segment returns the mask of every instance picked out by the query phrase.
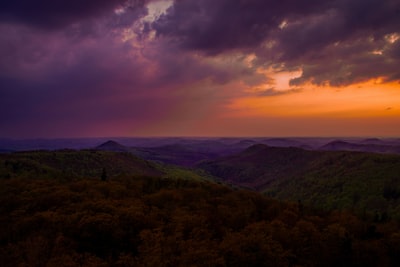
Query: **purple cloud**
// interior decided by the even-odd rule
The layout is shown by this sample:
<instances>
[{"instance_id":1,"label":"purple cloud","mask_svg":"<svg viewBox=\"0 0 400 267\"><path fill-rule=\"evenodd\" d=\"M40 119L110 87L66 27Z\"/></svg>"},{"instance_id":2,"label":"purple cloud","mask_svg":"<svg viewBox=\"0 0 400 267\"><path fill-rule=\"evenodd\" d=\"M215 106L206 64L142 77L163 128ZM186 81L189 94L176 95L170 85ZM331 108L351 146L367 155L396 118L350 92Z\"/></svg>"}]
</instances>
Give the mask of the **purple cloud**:
<instances>
[{"instance_id":1,"label":"purple cloud","mask_svg":"<svg viewBox=\"0 0 400 267\"><path fill-rule=\"evenodd\" d=\"M38 0L34 1L26 0L21 0L15 1L7 0L0 3L0 21L13 22L17 22L49 30L55 30L67 26L72 23L90 18L92 18L111 13L116 8L120 6L128 6L131 8L139 8L143 7L146 1L144 0L138 1L116 0L87 0L83 1L75 0L63 0L59 1L45 0Z\"/></svg>"},{"instance_id":2,"label":"purple cloud","mask_svg":"<svg viewBox=\"0 0 400 267\"><path fill-rule=\"evenodd\" d=\"M305 74L298 79L291 81L293 85L310 81L317 84L345 85L375 77L385 76L389 82L399 76L399 61L392 62L393 58L389 51L395 50L396 43L388 43L385 39L388 35L399 34L400 24L400 3L395 0L384 1L376 0L363 1L359 0L305 1L265 1L261 0L245 1L175 1L173 7L150 26L156 31L158 37L186 50L197 51L207 56L216 56L234 52L249 53L255 52L258 58L257 62L259 66L280 66L281 70L291 70L305 67ZM346 69L346 74L335 75L339 66ZM382 68L373 76L374 66L377 62ZM353 48L353 55L349 58L342 54ZM369 56L373 51L384 51L378 56ZM360 47L360 42L368 43L368 46ZM365 64L369 64L369 70L365 69Z\"/></svg>"},{"instance_id":3,"label":"purple cloud","mask_svg":"<svg viewBox=\"0 0 400 267\"><path fill-rule=\"evenodd\" d=\"M11 136L30 131L36 131L36 135L44 135L57 127L59 136L68 129L98 127L98 125L131 124L133 128L163 121L166 115L184 103L188 107L187 112L176 112L175 119L194 120L208 112L217 112L230 99L246 94L245 87L257 87L271 81L259 70L273 68L279 71L302 70L302 76L292 80L290 85L299 86L307 82L322 85L342 86L382 76L385 81L400 81L400 4L398 0L332 0L328 1L270 0L209 0L199 1L191 0L173 1L165 13L156 16L149 3L156 6L162 2L146 0L52 1L48 0L32 1L2 1L0 8L0 136ZM271 89L264 91L262 96L275 96L283 91ZM286 92L297 92L290 89Z\"/></svg>"},{"instance_id":4,"label":"purple cloud","mask_svg":"<svg viewBox=\"0 0 400 267\"><path fill-rule=\"evenodd\" d=\"M152 24L152 28L156 31L158 36L166 38L176 43L185 49L195 50L199 50L211 55L222 53L230 50L239 49L253 48L261 44L269 37L271 33L282 21L285 17L294 13L305 14L315 12L320 5L316 5L319 1L308 1L305 6L301 1L285 0L279 2L258 0L254 1L204 0L206 1L175 1L173 6L168 11L168 12Z\"/></svg>"}]
</instances>

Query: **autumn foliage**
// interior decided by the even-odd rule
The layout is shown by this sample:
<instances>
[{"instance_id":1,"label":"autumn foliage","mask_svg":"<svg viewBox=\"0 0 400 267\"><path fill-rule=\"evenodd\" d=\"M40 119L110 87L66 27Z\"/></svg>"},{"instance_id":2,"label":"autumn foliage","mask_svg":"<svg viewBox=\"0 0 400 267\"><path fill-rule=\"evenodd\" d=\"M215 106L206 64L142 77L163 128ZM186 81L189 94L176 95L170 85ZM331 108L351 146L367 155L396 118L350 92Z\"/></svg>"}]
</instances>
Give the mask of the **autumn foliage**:
<instances>
[{"instance_id":1,"label":"autumn foliage","mask_svg":"<svg viewBox=\"0 0 400 267\"><path fill-rule=\"evenodd\" d=\"M184 177L180 179L157 176L122 174L114 175L109 171L106 181L102 181L100 168L98 177L50 177L38 174L34 177L19 177L11 172L10 177L0 178L0 266L204 266L396 266L400 261L400 229L397 221L383 221L363 220L349 213L336 211L327 213L305 206L300 202L286 203L271 199L251 191L234 189L208 181L194 181ZM110 162L114 154L110 153Z\"/></svg>"}]
</instances>

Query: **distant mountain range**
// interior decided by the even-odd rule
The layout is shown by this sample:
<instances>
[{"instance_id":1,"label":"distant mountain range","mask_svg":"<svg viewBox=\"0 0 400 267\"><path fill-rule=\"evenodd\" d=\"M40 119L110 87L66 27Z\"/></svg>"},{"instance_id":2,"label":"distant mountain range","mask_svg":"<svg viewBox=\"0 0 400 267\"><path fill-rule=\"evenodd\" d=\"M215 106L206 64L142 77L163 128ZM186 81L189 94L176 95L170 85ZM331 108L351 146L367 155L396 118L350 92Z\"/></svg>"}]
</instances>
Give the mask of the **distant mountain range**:
<instances>
[{"instance_id":1,"label":"distant mountain range","mask_svg":"<svg viewBox=\"0 0 400 267\"><path fill-rule=\"evenodd\" d=\"M296 147L311 150L331 150L360 151L382 153L400 153L400 138L369 138L365 139L361 138L320 138L316 137L310 138L244 138L197 138L169 137L167 138L79 138L71 139L30 139L26 140L0 139L0 153L6 153L14 151L47 150L70 149L90 149L98 147L103 150L128 151L135 151L138 155L142 154L146 157L150 157L148 154L163 154L160 158L161 161L170 160L176 156L165 156L176 153L178 158L182 155L190 153L189 160L183 164L192 165L198 159L203 159L216 156L227 155L238 152L254 144L263 144L278 147ZM182 163L181 161L172 159L171 163ZM200 154L194 157L193 153Z\"/></svg>"},{"instance_id":2,"label":"distant mountain range","mask_svg":"<svg viewBox=\"0 0 400 267\"><path fill-rule=\"evenodd\" d=\"M169 144L153 147L132 147L124 146L114 141L110 140L94 148L97 150L112 151L125 152L129 152L144 159L169 164L173 164L181 166L193 166L198 162L207 159L212 159L238 152L253 144L253 141L251 143L240 141L230 144L223 143L217 140L193 140L186 142L180 142Z\"/></svg>"},{"instance_id":3,"label":"distant mountain range","mask_svg":"<svg viewBox=\"0 0 400 267\"><path fill-rule=\"evenodd\" d=\"M381 141L378 139L368 139L364 141L357 143L353 143L340 140L336 140L329 143L321 147L320 146L320 150L336 151L361 151L366 152L383 153L387 153L400 154L400 145L394 142L388 143Z\"/></svg>"},{"instance_id":4,"label":"distant mountain range","mask_svg":"<svg viewBox=\"0 0 400 267\"><path fill-rule=\"evenodd\" d=\"M242 139L238 138L226 139L211 138L207 139L172 139L170 143L166 143L166 140L162 139L157 147L157 141L152 142L152 146L125 146L118 142L110 140L96 147L94 149L109 151L129 152L139 157L149 160L183 166L194 166L200 161L213 159L238 153L243 150L255 144L262 144L270 146L283 148L287 147L300 148L307 150L338 151L359 151L379 153L385 153L400 154L400 141L395 139L385 140L375 139L354 139L349 141L314 138L268 138Z\"/></svg>"}]
</instances>

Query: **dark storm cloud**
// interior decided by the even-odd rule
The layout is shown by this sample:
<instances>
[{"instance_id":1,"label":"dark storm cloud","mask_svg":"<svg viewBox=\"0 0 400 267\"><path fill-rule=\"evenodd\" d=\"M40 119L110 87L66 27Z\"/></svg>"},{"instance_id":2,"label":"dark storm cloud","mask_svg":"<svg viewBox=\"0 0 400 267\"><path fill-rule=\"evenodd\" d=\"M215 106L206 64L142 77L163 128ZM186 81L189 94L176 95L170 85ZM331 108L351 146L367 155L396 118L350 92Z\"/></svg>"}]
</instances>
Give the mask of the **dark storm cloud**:
<instances>
[{"instance_id":1,"label":"dark storm cloud","mask_svg":"<svg viewBox=\"0 0 400 267\"><path fill-rule=\"evenodd\" d=\"M306 46L313 50L313 42L327 44L349 38L351 34L359 34L376 35L389 32L398 31L400 20L400 4L398 0L334 0L322 1L266 0L237 1L223 0L218 1L212 0L203 1L176 1L166 14L160 17L152 26L159 36L163 36L182 45L182 47L214 53L222 53L229 49L254 48L266 41L275 38L285 44L290 41ZM289 23L281 35L278 26L285 21Z\"/></svg>"},{"instance_id":2,"label":"dark storm cloud","mask_svg":"<svg viewBox=\"0 0 400 267\"><path fill-rule=\"evenodd\" d=\"M387 0L383 1L379 0L342 0L338 1L336 9L342 14L346 22L346 28L348 31L361 30L374 30L373 35L375 35L387 31L397 31L399 26L400 4L398 0Z\"/></svg>"},{"instance_id":3,"label":"dark storm cloud","mask_svg":"<svg viewBox=\"0 0 400 267\"><path fill-rule=\"evenodd\" d=\"M84 19L95 17L112 12L114 8L121 6L128 6L132 8L144 7L145 0L136 0L132 1L124 0L65 0L58 1L50 0L6 0L0 2L0 21L18 22L46 29L56 29Z\"/></svg>"},{"instance_id":4,"label":"dark storm cloud","mask_svg":"<svg viewBox=\"0 0 400 267\"><path fill-rule=\"evenodd\" d=\"M382 78L384 82L399 81L400 73L400 58L395 55L396 48L400 40L393 43L388 42L384 40L374 40L371 38L365 37L357 40L353 40L334 45L328 46L313 54L314 58L310 56L305 58L309 61L303 60L302 71L301 77L292 80L290 85L300 85L308 81L318 85L346 86L353 83L369 81L372 78ZM299 65L299 61L290 63Z\"/></svg>"},{"instance_id":5,"label":"dark storm cloud","mask_svg":"<svg viewBox=\"0 0 400 267\"><path fill-rule=\"evenodd\" d=\"M356 43L361 39L369 39L380 40L387 34L399 31L400 25L400 1L392 1L368 0L366 1L353 0L351 1L339 1L332 3L331 7L318 13L292 21L288 17L288 25L281 30L276 32L274 36L278 43L278 49L283 55L283 60L288 61L300 58L306 61L312 59L314 54L325 48L339 42L348 42L347 45L352 42ZM379 48L381 43L375 42L375 48ZM339 51L341 46L337 46ZM309 58L304 56L311 55ZM331 49L330 52L336 52ZM364 50L359 52L365 52Z\"/></svg>"},{"instance_id":6,"label":"dark storm cloud","mask_svg":"<svg viewBox=\"0 0 400 267\"><path fill-rule=\"evenodd\" d=\"M389 82L399 76L399 60L392 56L397 44L384 39L392 33L400 34L400 0L349 0L313 1L292 1L288 0L274 1L255 0L249 1L225 1L175 1L172 7L152 25L158 37L187 50L202 52L206 55L213 56L234 52L256 53L258 65L279 67L283 70L291 70L306 67L303 76L293 81L293 85L309 81L319 84L344 85L384 75ZM350 57L344 56L351 48L353 52ZM381 69L377 72L372 64L377 64ZM360 47L360 43L368 43L368 46ZM370 55L375 51L383 51L379 54Z\"/></svg>"},{"instance_id":7,"label":"dark storm cloud","mask_svg":"<svg viewBox=\"0 0 400 267\"><path fill-rule=\"evenodd\" d=\"M159 36L165 37L187 49L200 50L210 54L218 54L230 49L243 48L251 48L263 42L269 35L271 30L275 29L286 15L299 14L305 14L316 12L318 8L321 8L321 4L315 5L319 1L309 0L305 5L299 1L290 0L276 1L250 0L252 1L208 0L202 1L175 1L174 5L169 9L168 13L160 17L152 26L156 31Z\"/></svg>"}]
</instances>

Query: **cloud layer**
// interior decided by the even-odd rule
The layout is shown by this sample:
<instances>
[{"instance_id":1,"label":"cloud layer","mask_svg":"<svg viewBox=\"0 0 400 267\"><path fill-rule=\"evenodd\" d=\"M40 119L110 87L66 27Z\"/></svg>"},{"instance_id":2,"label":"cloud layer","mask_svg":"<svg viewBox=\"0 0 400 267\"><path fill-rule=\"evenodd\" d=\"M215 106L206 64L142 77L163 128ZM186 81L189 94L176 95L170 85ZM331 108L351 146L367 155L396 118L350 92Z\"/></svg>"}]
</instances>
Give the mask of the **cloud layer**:
<instances>
[{"instance_id":1,"label":"cloud layer","mask_svg":"<svg viewBox=\"0 0 400 267\"><path fill-rule=\"evenodd\" d=\"M264 87L263 97L285 94L272 88L271 79L265 72L301 71L301 75L289 81L295 89L287 89L291 94L302 90L297 89L309 83L320 85L343 86L378 78L385 82L400 82L400 2L396 0L332 0L328 1L264 0L203 0L176 0L164 11L165 2L140 0L60 1L41 0L35 1L8 1L0 3L0 122L2 126L0 136L23 136L30 130L33 136L59 135L81 135L76 129L103 129L109 127L107 133L127 135L142 127L148 127L167 119L186 121L203 119L223 111L224 105L231 99L249 94L249 88ZM181 113L183 107L191 109Z\"/></svg>"},{"instance_id":2,"label":"cloud layer","mask_svg":"<svg viewBox=\"0 0 400 267\"><path fill-rule=\"evenodd\" d=\"M396 56L399 52L400 2L395 0L382 1L378 0L361 1L363 0L301 1L284 0L280 1L232 1L227 0L211 1L178 1L152 25L158 36L186 50L202 52L207 57L235 52L256 54L259 66L272 65L284 69L304 68L303 76L292 81L293 86L308 82L319 84L345 85L375 77L383 77L387 80L399 80L399 62Z\"/></svg>"}]
</instances>

